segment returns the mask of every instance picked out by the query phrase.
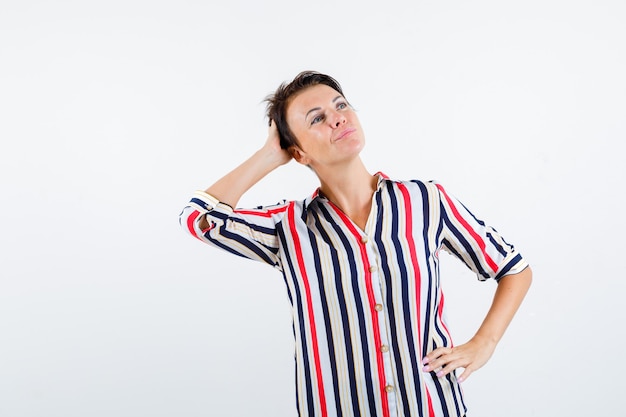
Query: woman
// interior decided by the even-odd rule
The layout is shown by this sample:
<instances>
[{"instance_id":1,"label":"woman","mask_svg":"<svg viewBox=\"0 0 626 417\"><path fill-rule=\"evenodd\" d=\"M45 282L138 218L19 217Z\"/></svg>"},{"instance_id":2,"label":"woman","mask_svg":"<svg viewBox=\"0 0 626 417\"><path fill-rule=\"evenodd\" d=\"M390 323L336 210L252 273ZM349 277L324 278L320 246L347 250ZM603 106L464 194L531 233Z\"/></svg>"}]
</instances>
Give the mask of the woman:
<instances>
[{"instance_id":1,"label":"woman","mask_svg":"<svg viewBox=\"0 0 626 417\"><path fill-rule=\"evenodd\" d=\"M269 134L266 143L245 162L204 191L198 191L181 214L181 225L198 239L236 254L270 264L282 272L292 307L296 352L297 407L300 416L463 416L467 412L459 384L487 362L525 295L531 282L531 271L523 257L493 229L476 218L438 183L416 181L394 181L382 174L370 175L359 156L365 138L357 116L334 78L315 72L303 72L268 98ZM495 278L498 282L492 306L474 337L466 343L454 347L444 319L444 297L439 284L439 250L443 249L458 257L482 279ZM247 210L233 210L241 196L265 175L293 159L315 171L321 186L307 199ZM456 368L465 368L457 377Z\"/></svg>"}]
</instances>

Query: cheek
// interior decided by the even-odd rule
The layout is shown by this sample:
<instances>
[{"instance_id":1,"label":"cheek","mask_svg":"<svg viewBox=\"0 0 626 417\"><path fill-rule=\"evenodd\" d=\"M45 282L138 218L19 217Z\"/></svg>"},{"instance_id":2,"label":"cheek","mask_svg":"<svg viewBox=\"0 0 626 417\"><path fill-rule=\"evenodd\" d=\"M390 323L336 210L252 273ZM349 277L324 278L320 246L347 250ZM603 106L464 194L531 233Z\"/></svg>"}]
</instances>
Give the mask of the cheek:
<instances>
[{"instance_id":1,"label":"cheek","mask_svg":"<svg viewBox=\"0 0 626 417\"><path fill-rule=\"evenodd\" d=\"M357 117L355 113L351 113L350 116L350 122L354 125L359 127L359 128L361 127L359 118Z\"/></svg>"},{"instance_id":2,"label":"cheek","mask_svg":"<svg viewBox=\"0 0 626 417\"><path fill-rule=\"evenodd\" d=\"M312 129L305 132L303 132L303 136L307 142L308 143L313 146L318 146L323 144L324 140L327 136L326 133L320 130L316 129Z\"/></svg>"}]
</instances>

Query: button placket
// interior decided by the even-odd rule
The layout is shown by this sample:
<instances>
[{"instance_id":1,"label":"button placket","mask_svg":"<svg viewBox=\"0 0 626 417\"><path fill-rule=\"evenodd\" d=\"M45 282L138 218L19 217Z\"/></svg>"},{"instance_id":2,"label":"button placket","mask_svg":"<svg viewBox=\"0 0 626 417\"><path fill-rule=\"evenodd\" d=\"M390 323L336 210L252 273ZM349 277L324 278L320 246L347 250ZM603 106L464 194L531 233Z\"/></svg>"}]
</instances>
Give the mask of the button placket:
<instances>
[{"instance_id":1,"label":"button placket","mask_svg":"<svg viewBox=\"0 0 626 417\"><path fill-rule=\"evenodd\" d=\"M374 291L375 304L374 309L378 315L379 330L381 339L380 344L377 348L382 355L384 374L386 385L384 389L387 395L391 413L391 415L396 415L396 411L397 403L395 398L396 394L395 383L397 379L393 367L393 358L390 350L389 339L389 324L387 315L383 313L385 309L384 302L384 288L382 278L379 273L380 269L377 265L379 258L376 248L372 243L366 244L365 240L370 241L363 235L361 241L366 247L370 264L368 268Z\"/></svg>"}]
</instances>

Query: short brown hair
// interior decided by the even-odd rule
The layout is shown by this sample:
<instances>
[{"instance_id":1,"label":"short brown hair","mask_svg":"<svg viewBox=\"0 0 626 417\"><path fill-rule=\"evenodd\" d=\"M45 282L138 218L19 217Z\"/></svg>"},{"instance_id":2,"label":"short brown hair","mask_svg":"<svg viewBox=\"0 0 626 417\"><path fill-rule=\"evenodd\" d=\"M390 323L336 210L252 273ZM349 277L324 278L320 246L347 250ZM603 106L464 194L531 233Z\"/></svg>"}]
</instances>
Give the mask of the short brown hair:
<instances>
[{"instance_id":1,"label":"short brown hair","mask_svg":"<svg viewBox=\"0 0 626 417\"><path fill-rule=\"evenodd\" d=\"M273 94L269 95L265 100L267 104L266 113L267 117L276 124L280 139L281 148L285 149L298 144L298 142L288 125L286 111L291 99L297 94L307 88L316 85L323 84L332 88L343 96L343 92L339 83L333 77L314 71L304 71L299 74L289 83L283 82Z\"/></svg>"}]
</instances>

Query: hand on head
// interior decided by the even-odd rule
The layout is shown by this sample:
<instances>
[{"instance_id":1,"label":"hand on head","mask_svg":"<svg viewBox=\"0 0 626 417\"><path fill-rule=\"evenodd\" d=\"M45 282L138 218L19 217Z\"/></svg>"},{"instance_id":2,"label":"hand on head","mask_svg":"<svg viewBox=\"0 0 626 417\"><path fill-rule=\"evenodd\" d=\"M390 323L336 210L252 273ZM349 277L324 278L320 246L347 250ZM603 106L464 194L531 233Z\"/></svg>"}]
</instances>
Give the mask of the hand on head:
<instances>
[{"instance_id":1,"label":"hand on head","mask_svg":"<svg viewBox=\"0 0 626 417\"><path fill-rule=\"evenodd\" d=\"M280 145L280 137L275 123L271 119L269 123L268 135L267 139L263 148L272 158L275 158L276 163L278 166L283 165L290 161L292 157L287 149L282 149Z\"/></svg>"}]
</instances>

